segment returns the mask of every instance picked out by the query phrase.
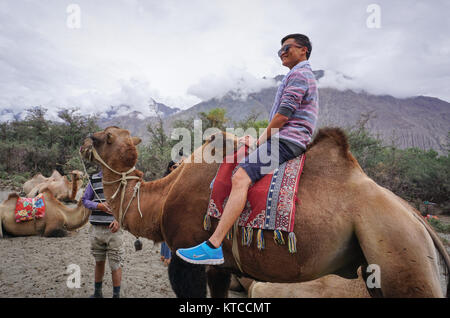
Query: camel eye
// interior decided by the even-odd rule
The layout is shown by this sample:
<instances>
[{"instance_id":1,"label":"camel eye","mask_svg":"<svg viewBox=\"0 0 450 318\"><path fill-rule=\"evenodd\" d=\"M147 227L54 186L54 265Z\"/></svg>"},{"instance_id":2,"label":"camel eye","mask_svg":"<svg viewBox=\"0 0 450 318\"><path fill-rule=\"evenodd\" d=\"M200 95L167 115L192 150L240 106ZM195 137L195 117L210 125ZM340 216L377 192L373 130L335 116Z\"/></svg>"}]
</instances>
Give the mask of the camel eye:
<instances>
[{"instance_id":1,"label":"camel eye","mask_svg":"<svg viewBox=\"0 0 450 318\"><path fill-rule=\"evenodd\" d=\"M115 136L113 134L109 133L107 135L107 142L108 144L112 144L114 142L115 138Z\"/></svg>"}]
</instances>

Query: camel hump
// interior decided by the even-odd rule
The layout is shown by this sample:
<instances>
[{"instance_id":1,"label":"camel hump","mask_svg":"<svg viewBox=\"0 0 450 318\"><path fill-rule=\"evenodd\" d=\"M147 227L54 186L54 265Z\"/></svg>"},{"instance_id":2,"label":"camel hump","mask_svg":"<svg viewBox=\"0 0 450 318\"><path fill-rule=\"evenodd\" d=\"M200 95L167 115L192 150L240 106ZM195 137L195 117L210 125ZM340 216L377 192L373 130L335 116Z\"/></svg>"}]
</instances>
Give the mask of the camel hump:
<instances>
[{"instance_id":1,"label":"camel hump","mask_svg":"<svg viewBox=\"0 0 450 318\"><path fill-rule=\"evenodd\" d=\"M11 199L18 199L20 197L18 193L14 192L10 193L9 192L7 199L4 201L7 201Z\"/></svg>"},{"instance_id":2,"label":"camel hump","mask_svg":"<svg viewBox=\"0 0 450 318\"><path fill-rule=\"evenodd\" d=\"M344 152L348 152L349 150L349 145L348 138L346 134L341 128L331 127L326 127L319 129L319 130L316 136L313 141L309 146L309 148L310 148L321 142L322 142L327 139L331 139L340 147L341 147Z\"/></svg>"},{"instance_id":3,"label":"camel hump","mask_svg":"<svg viewBox=\"0 0 450 318\"><path fill-rule=\"evenodd\" d=\"M349 160L354 162L355 160L350 152L350 146L347 135L343 129L335 127L325 127L320 129L312 142L308 146L307 150L308 150L315 146L331 140L335 143L336 147L340 148L342 156Z\"/></svg>"},{"instance_id":4,"label":"camel hump","mask_svg":"<svg viewBox=\"0 0 450 318\"><path fill-rule=\"evenodd\" d=\"M20 195L18 193L14 192L11 193L10 192L7 199L16 198L20 197Z\"/></svg>"}]
</instances>

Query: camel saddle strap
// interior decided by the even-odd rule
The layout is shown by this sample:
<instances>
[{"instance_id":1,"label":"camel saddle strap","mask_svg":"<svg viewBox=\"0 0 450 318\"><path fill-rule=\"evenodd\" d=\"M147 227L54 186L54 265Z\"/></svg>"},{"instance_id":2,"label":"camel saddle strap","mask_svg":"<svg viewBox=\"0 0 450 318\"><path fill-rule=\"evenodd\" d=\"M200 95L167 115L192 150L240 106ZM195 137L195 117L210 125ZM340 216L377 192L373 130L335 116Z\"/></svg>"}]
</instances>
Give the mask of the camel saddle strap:
<instances>
[{"instance_id":1,"label":"camel saddle strap","mask_svg":"<svg viewBox=\"0 0 450 318\"><path fill-rule=\"evenodd\" d=\"M232 237L233 235L232 244L232 253L235 261L240 271L243 273L241 261L240 262L240 257L238 247L237 236L239 219L234 223L233 228L233 232Z\"/></svg>"}]
</instances>

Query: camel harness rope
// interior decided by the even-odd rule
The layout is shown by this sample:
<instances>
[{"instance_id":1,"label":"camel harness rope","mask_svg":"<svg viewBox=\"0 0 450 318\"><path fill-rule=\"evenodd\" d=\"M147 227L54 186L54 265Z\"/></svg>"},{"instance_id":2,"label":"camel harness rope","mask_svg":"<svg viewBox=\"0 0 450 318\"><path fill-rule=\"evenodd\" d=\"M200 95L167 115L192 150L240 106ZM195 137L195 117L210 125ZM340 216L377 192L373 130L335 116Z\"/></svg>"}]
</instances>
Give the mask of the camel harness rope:
<instances>
[{"instance_id":1,"label":"camel harness rope","mask_svg":"<svg viewBox=\"0 0 450 318\"><path fill-rule=\"evenodd\" d=\"M111 168L99 155L94 147L91 148L91 155L98 161L111 171L116 174L121 176L121 178L116 180L111 181L107 181L103 180L102 182L107 185L116 183L121 182L111 198L113 201L122 187L121 196L119 214L119 224L121 228L126 214L134 198L137 196L138 211L142 219L143 216L140 206L140 191L141 181L138 181L134 187L133 195L130 200L124 212L123 209L123 204L125 193L126 187L129 179L139 180L142 178L135 176L127 176L137 168L134 167L125 172L119 172ZM86 174L87 175L86 167L85 167L82 156L80 151L81 161ZM94 191L95 194L99 200L99 198L96 192ZM89 184L92 186L89 179Z\"/></svg>"}]
</instances>

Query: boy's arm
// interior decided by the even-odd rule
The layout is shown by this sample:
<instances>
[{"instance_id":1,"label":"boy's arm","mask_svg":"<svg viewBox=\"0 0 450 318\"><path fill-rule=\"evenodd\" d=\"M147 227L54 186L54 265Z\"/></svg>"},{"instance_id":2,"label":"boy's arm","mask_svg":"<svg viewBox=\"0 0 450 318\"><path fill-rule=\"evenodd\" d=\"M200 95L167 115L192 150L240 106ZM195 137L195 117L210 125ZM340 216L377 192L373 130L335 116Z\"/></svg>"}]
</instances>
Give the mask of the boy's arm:
<instances>
[{"instance_id":1,"label":"boy's arm","mask_svg":"<svg viewBox=\"0 0 450 318\"><path fill-rule=\"evenodd\" d=\"M86 188L85 192L82 198L82 202L84 206L88 209L93 210L97 209L98 203L91 200L95 199L94 198L94 192L90 184L88 184Z\"/></svg>"}]
</instances>

